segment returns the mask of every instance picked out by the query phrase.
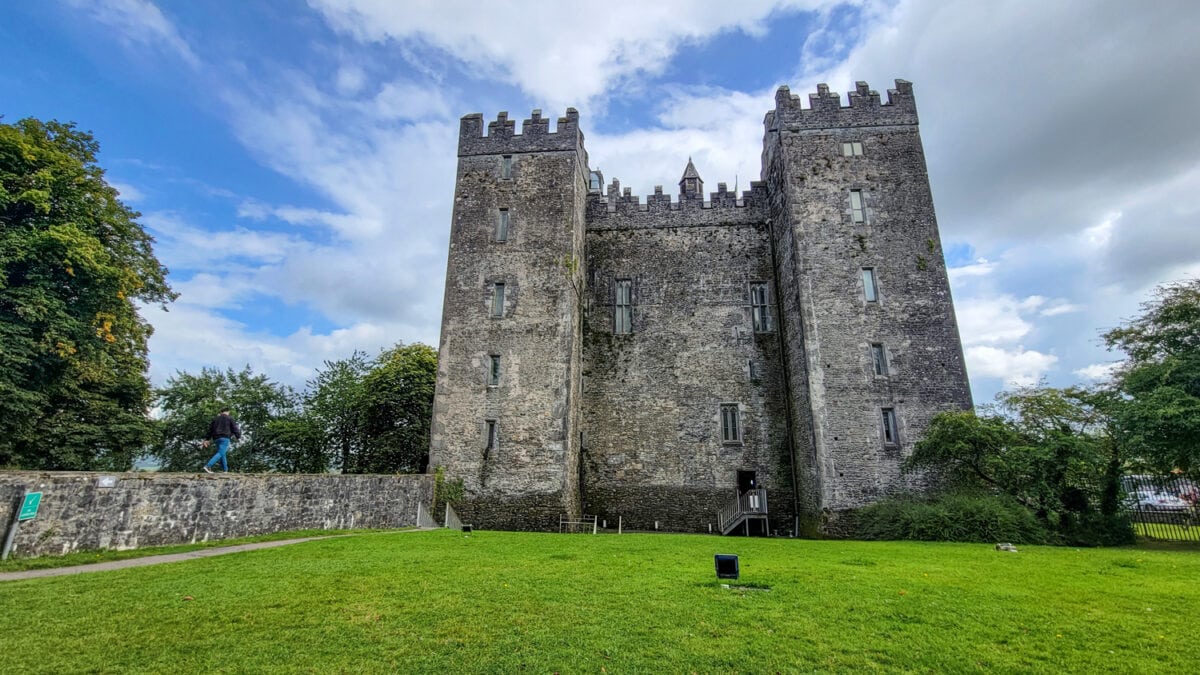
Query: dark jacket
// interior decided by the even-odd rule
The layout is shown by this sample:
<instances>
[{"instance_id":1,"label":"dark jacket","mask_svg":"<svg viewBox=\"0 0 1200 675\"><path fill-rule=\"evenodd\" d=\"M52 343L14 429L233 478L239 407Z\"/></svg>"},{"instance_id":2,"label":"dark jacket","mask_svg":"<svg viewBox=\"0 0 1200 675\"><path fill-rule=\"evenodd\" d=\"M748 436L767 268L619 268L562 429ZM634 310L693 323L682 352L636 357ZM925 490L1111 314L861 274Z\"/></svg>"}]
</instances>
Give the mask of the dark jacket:
<instances>
[{"instance_id":1,"label":"dark jacket","mask_svg":"<svg viewBox=\"0 0 1200 675\"><path fill-rule=\"evenodd\" d=\"M211 421L206 438L210 439L225 438L234 438L240 441L241 433L236 421L230 415L220 414Z\"/></svg>"}]
</instances>

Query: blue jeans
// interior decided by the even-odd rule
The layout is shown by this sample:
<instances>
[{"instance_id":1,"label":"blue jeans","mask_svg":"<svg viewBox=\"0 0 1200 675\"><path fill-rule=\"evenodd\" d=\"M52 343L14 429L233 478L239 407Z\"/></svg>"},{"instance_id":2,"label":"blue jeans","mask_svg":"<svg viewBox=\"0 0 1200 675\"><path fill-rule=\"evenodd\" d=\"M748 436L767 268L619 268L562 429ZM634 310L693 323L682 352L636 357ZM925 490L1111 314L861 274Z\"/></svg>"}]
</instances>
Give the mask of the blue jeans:
<instances>
[{"instance_id":1,"label":"blue jeans","mask_svg":"<svg viewBox=\"0 0 1200 675\"><path fill-rule=\"evenodd\" d=\"M223 471L228 472L228 465L226 457L227 452L230 445L230 439L226 437L214 439L217 447L216 454L207 462L206 467L211 467L219 460L222 466Z\"/></svg>"}]
</instances>

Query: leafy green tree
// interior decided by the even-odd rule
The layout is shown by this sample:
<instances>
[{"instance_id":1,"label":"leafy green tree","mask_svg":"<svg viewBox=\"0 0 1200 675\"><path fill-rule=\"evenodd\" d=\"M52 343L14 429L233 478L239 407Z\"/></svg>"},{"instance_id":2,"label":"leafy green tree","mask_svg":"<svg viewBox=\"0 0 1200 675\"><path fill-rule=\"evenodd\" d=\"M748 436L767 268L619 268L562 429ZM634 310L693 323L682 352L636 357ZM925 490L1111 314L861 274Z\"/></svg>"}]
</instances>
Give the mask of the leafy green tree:
<instances>
[{"instance_id":1,"label":"leafy green tree","mask_svg":"<svg viewBox=\"0 0 1200 675\"><path fill-rule=\"evenodd\" d=\"M1127 452L1141 461L1148 469L1164 473L1178 469L1200 480L1200 327L1200 278L1162 285L1155 291L1154 298L1142 305L1142 315L1102 335L1109 348L1122 350L1130 357L1117 372L1114 385L1126 399L1115 416L1128 444Z\"/></svg>"},{"instance_id":2,"label":"leafy green tree","mask_svg":"<svg viewBox=\"0 0 1200 675\"><path fill-rule=\"evenodd\" d=\"M71 124L24 119L14 124L0 124L0 346L0 466L34 469L126 469L152 435L152 422L146 417L151 391L147 375L147 341L152 328L137 312L136 303L167 303L175 298L166 280L167 271L154 256L151 238L136 221L139 215L122 204L95 159L100 146L89 133L79 131Z\"/></svg>"},{"instance_id":3,"label":"leafy green tree","mask_svg":"<svg viewBox=\"0 0 1200 675\"><path fill-rule=\"evenodd\" d=\"M1042 387L1000 393L996 404L981 414L970 411L941 413L933 419L923 439L917 443L905 466L941 475L950 486L979 488L1012 497L1035 513L1046 525L1072 543L1125 543L1131 535L1127 524L1117 514L1117 500L1122 461L1112 411L1116 403L1112 392Z\"/></svg>"},{"instance_id":4,"label":"leafy green tree","mask_svg":"<svg viewBox=\"0 0 1200 675\"><path fill-rule=\"evenodd\" d=\"M161 412L161 438L159 446L152 454L158 458L164 471L197 471L214 451L201 445L211 420L226 405L242 430L242 440L233 446L228 457L231 470L243 472L294 470L301 465L304 470L323 470L324 463L304 463L310 451L289 446L288 442L308 438L304 429L294 424L298 400L293 390L247 368L240 371L203 368L199 375L176 373L156 395Z\"/></svg>"},{"instance_id":5,"label":"leafy green tree","mask_svg":"<svg viewBox=\"0 0 1200 675\"><path fill-rule=\"evenodd\" d=\"M383 353L363 381L363 397L366 438L362 455L350 471L361 473L424 473L428 467L428 451L433 399L437 368L437 353L432 347L419 343L410 345L400 345Z\"/></svg>"},{"instance_id":6,"label":"leafy green tree","mask_svg":"<svg viewBox=\"0 0 1200 675\"><path fill-rule=\"evenodd\" d=\"M371 366L364 353L356 351L348 358L335 361L326 361L322 370L310 381L304 398L305 416L319 431L321 445L329 465L337 467L347 472L354 472L367 435L365 427L366 416L363 381Z\"/></svg>"}]
</instances>

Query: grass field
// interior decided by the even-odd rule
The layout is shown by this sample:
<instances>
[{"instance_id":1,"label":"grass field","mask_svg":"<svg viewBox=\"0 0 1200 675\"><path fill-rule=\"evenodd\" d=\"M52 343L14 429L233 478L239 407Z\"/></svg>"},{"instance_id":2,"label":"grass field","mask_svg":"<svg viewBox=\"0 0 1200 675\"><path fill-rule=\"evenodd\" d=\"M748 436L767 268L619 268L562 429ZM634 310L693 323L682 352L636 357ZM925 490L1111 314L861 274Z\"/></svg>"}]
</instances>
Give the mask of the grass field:
<instances>
[{"instance_id":1,"label":"grass field","mask_svg":"<svg viewBox=\"0 0 1200 675\"><path fill-rule=\"evenodd\" d=\"M329 536L341 534L361 534L367 530L294 530L225 540L213 540L191 544L168 545L124 550L114 550L108 549L80 551L59 556L22 557L19 553L6 560L0 561L0 573L7 572L63 567L136 558L252 543L319 536Z\"/></svg>"},{"instance_id":2,"label":"grass field","mask_svg":"<svg viewBox=\"0 0 1200 675\"><path fill-rule=\"evenodd\" d=\"M672 535L567 535L446 531L375 533L153 567L0 584L0 668L5 672L170 672L185 671L414 672L580 672L1009 671L1195 672L1200 661L1195 624L1200 601L1200 553L1193 551L1023 547L1020 553L998 553L983 545L775 540ZM723 590L713 577L713 553L739 553L744 584L770 590Z\"/></svg>"}]
</instances>

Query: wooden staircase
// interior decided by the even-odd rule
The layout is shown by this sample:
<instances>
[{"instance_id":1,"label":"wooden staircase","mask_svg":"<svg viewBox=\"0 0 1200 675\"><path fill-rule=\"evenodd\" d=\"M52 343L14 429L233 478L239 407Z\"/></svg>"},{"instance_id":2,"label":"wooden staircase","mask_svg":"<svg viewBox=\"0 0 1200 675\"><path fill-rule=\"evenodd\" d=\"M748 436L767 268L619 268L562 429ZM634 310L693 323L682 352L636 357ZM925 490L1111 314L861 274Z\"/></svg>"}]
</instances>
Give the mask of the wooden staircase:
<instances>
[{"instance_id":1,"label":"wooden staircase","mask_svg":"<svg viewBox=\"0 0 1200 675\"><path fill-rule=\"evenodd\" d=\"M718 512L718 525L720 532L724 535L731 534L740 526L747 537L750 533L750 522L755 520L763 522L763 532L767 530L766 526L768 513L766 489L752 489L740 493L735 500Z\"/></svg>"}]
</instances>

